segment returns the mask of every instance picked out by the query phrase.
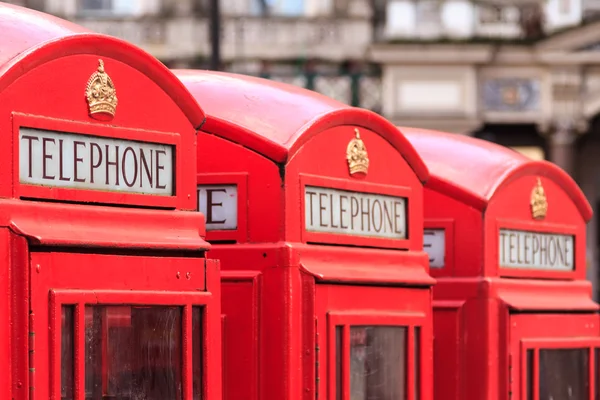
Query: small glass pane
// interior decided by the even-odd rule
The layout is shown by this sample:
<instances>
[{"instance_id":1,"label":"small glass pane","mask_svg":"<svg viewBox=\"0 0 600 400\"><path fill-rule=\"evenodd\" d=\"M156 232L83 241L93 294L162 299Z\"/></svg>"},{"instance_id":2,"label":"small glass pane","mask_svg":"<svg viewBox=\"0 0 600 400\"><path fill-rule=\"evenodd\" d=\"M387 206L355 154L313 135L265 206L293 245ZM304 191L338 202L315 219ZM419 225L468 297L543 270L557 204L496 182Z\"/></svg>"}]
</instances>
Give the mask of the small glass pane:
<instances>
[{"instance_id":1,"label":"small glass pane","mask_svg":"<svg viewBox=\"0 0 600 400\"><path fill-rule=\"evenodd\" d=\"M373 326L355 326L350 329L350 400L406 400L406 327Z\"/></svg>"},{"instance_id":2,"label":"small glass pane","mask_svg":"<svg viewBox=\"0 0 600 400\"><path fill-rule=\"evenodd\" d=\"M139 399L150 400L182 400L182 308L176 307L86 306L85 313L86 320L85 339L85 400Z\"/></svg>"},{"instance_id":3,"label":"small glass pane","mask_svg":"<svg viewBox=\"0 0 600 400\"><path fill-rule=\"evenodd\" d=\"M336 400L342 400L343 385L342 381L343 345L343 326L336 326L335 330L336 332Z\"/></svg>"},{"instance_id":4,"label":"small glass pane","mask_svg":"<svg viewBox=\"0 0 600 400\"><path fill-rule=\"evenodd\" d=\"M192 361L193 367L193 400L201 400L203 396L203 388L202 384L203 374L203 345L202 322L202 311L200 307L192 307L192 350L193 354Z\"/></svg>"},{"instance_id":5,"label":"small glass pane","mask_svg":"<svg viewBox=\"0 0 600 400\"><path fill-rule=\"evenodd\" d=\"M589 349L540 349L539 354L539 400L556 400L560 399L577 400L589 399Z\"/></svg>"},{"instance_id":6,"label":"small glass pane","mask_svg":"<svg viewBox=\"0 0 600 400\"><path fill-rule=\"evenodd\" d=\"M599 381L600 369L599 371L600 363L600 359L599 361L600 353L600 349L596 348L594 350L595 367L594 371L595 391L595 400L600 400L600 394Z\"/></svg>"},{"instance_id":7,"label":"small glass pane","mask_svg":"<svg viewBox=\"0 0 600 400\"><path fill-rule=\"evenodd\" d=\"M62 306L61 319L61 400L73 400L74 373L74 306Z\"/></svg>"},{"instance_id":8,"label":"small glass pane","mask_svg":"<svg viewBox=\"0 0 600 400\"><path fill-rule=\"evenodd\" d=\"M534 396L533 395L533 379L534 357L534 350L530 349L528 351L527 349L526 370L527 400L533 400Z\"/></svg>"},{"instance_id":9,"label":"small glass pane","mask_svg":"<svg viewBox=\"0 0 600 400\"><path fill-rule=\"evenodd\" d=\"M413 377L414 375L414 400L420 400L420 366L421 368L420 362L421 356L420 358L421 344L421 331L420 327L415 327L414 334L414 360L413 364L414 372Z\"/></svg>"}]
</instances>

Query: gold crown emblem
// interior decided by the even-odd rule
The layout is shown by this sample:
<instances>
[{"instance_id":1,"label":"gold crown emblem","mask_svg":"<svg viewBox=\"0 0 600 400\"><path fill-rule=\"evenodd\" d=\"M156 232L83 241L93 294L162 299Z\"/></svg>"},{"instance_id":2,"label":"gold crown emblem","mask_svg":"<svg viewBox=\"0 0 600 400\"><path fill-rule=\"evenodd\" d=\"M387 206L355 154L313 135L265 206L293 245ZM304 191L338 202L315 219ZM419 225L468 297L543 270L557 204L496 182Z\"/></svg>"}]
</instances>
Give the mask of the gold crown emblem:
<instances>
[{"instance_id":1,"label":"gold crown emblem","mask_svg":"<svg viewBox=\"0 0 600 400\"><path fill-rule=\"evenodd\" d=\"M366 175L368 171L369 164L369 160L367 150L365 145L361 138L358 129L355 129L355 138L350 141L347 147L347 160L348 162L350 175L360 174L362 175Z\"/></svg>"},{"instance_id":2,"label":"gold crown emblem","mask_svg":"<svg viewBox=\"0 0 600 400\"><path fill-rule=\"evenodd\" d=\"M530 201L532 217L537 220L540 220L545 218L547 212L548 204L544 189L539 178L538 177L536 186L533 188Z\"/></svg>"},{"instance_id":3,"label":"gold crown emblem","mask_svg":"<svg viewBox=\"0 0 600 400\"><path fill-rule=\"evenodd\" d=\"M118 102L116 94L116 90L111 78L109 76L105 71L104 66L104 62L100 59L97 71L92 74L88 81L86 89L86 96L88 104L90 116L100 119L105 119L102 117L114 117Z\"/></svg>"}]
</instances>

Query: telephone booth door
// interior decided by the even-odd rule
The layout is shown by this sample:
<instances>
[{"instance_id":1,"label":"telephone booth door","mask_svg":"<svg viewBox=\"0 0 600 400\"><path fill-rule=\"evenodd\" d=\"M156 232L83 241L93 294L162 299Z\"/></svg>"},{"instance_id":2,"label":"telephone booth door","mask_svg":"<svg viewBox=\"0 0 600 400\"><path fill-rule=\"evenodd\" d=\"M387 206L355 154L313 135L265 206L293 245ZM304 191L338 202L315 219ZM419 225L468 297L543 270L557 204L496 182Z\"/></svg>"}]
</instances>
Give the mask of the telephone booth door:
<instances>
[{"instance_id":1,"label":"telephone booth door","mask_svg":"<svg viewBox=\"0 0 600 400\"><path fill-rule=\"evenodd\" d=\"M598 357L600 349L600 342L597 335L598 327L598 315L590 313L576 314L510 314L510 350L509 357L510 369L510 398L517 400L598 400Z\"/></svg>"},{"instance_id":2,"label":"telephone booth door","mask_svg":"<svg viewBox=\"0 0 600 400\"><path fill-rule=\"evenodd\" d=\"M205 282L205 262L214 262L198 257L139 256L52 252L43 250L30 253L31 298L30 331L30 399L93 400L125 399L164 400L205 399L202 365L204 359L209 357L207 346L207 315L205 307L209 302Z\"/></svg>"},{"instance_id":3,"label":"telephone booth door","mask_svg":"<svg viewBox=\"0 0 600 400\"><path fill-rule=\"evenodd\" d=\"M326 371L318 371L320 393L328 393L327 398L342 400L397 399L417 400L422 398L423 388L430 383L422 379L428 367L424 361L431 359L427 345L431 335L424 304L429 301L429 291L403 288L318 284L316 298L318 349L318 366L326 366Z\"/></svg>"}]
</instances>

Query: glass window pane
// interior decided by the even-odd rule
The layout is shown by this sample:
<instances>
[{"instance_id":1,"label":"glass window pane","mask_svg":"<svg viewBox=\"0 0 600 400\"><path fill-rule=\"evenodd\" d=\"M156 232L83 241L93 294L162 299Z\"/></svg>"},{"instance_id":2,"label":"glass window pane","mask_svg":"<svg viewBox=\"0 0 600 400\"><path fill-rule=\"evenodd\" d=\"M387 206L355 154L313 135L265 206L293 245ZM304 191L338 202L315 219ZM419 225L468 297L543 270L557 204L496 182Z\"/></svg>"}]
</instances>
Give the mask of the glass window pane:
<instances>
[{"instance_id":1,"label":"glass window pane","mask_svg":"<svg viewBox=\"0 0 600 400\"><path fill-rule=\"evenodd\" d=\"M343 326L336 326L335 330L336 332L336 400L342 400L343 396L342 395L343 392L342 381L343 345Z\"/></svg>"},{"instance_id":2,"label":"glass window pane","mask_svg":"<svg viewBox=\"0 0 600 400\"><path fill-rule=\"evenodd\" d=\"M193 400L202 400L203 390L202 382L203 374L203 345L202 322L202 311L200 307L192 307L192 348L193 354L192 358L193 378Z\"/></svg>"},{"instance_id":3,"label":"glass window pane","mask_svg":"<svg viewBox=\"0 0 600 400\"><path fill-rule=\"evenodd\" d=\"M61 319L61 400L73 400L74 369L74 306L62 306Z\"/></svg>"},{"instance_id":4,"label":"glass window pane","mask_svg":"<svg viewBox=\"0 0 600 400\"><path fill-rule=\"evenodd\" d=\"M600 363L599 357L600 355L600 349L596 348L594 350L595 368L594 372L595 388L595 400L600 400L600 394L599 381L600 369L599 371Z\"/></svg>"},{"instance_id":5,"label":"glass window pane","mask_svg":"<svg viewBox=\"0 0 600 400\"><path fill-rule=\"evenodd\" d=\"M534 350L530 349L528 351L527 349L526 370L527 400L533 400L533 379L534 357Z\"/></svg>"},{"instance_id":6,"label":"glass window pane","mask_svg":"<svg viewBox=\"0 0 600 400\"><path fill-rule=\"evenodd\" d=\"M375 326L355 326L350 329L350 400L406 400L406 327Z\"/></svg>"},{"instance_id":7,"label":"glass window pane","mask_svg":"<svg viewBox=\"0 0 600 400\"><path fill-rule=\"evenodd\" d=\"M421 331L420 327L415 327L414 336L414 359L413 364L414 372L413 377L414 375L414 400L420 400L420 366L421 368L420 362L421 340Z\"/></svg>"},{"instance_id":8,"label":"glass window pane","mask_svg":"<svg viewBox=\"0 0 600 400\"><path fill-rule=\"evenodd\" d=\"M589 398L589 349L540 349L539 354L539 388L540 400L555 400L559 399L582 400Z\"/></svg>"},{"instance_id":9,"label":"glass window pane","mask_svg":"<svg viewBox=\"0 0 600 400\"><path fill-rule=\"evenodd\" d=\"M178 307L86 306L85 353L85 394L86 400L132 399L139 398L146 400L182 400L182 309Z\"/></svg>"}]
</instances>

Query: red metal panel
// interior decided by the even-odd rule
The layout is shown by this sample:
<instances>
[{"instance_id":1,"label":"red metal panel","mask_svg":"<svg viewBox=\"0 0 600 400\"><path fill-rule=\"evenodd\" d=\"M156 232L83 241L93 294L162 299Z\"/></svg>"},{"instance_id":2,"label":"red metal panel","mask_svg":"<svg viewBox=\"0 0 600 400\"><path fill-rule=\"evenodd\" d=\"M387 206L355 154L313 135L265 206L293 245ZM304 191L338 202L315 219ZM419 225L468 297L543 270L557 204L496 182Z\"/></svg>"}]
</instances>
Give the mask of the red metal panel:
<instances>
[{"instance_id":1,"label":"red metal panel","mask_svg":"<svg viewBox=\"0 0 600 400\"><path fill-rule=\"evenodd\" d=\"M269 80L247 76L207 71L176 71L175 74L179 77L194 96L201 102L206 114L206 123L202 129L206 132L221 136L257 152L279 163L288 162L312 138L325 130L344 125L353 125L374 131L387 140L406 160L421 181L426 181L429 174L419 155L404 137L397 134L397 130L386 120L374 113L361 109L352 108L309 90Z\"/></svg>"},{"instance_id":2,"label":"red metal panel","mask_svg":"<svg viewBox=\"0 0 600 400\"><path fill-rule=\"evenodd\" d=\"M206 250L211 246L202 239L204 223L203 214L192 212L179 212L120 208L49 203L24 202L17 200L0 200L0 226L8 227L17 233L26 236L34 243L57 246L164 249L181 250Z\"/></svg>"},{"instance_id":3,"label":"red metal panel","mask_svg":"<svg viewBox=\"0 0 600 400\"><path fill-rule=\"evenodd\" d=\"M8 4L2 3L0 7L0 28L3 34L2 52L0 56L0 91L28 72L51 60L77 54L92 54L103 57L111 57L121 60L148 77L170 97L185 114L194 128L199 127L205 118L197 103L184 88L180 81L176 79L162 63L144 51L122 40L108 36L93 33L82 27L47 14ZM38 91L44 89L37 86ZM59 83L60 79L53 79ZM46 83L51 84L49 79Z\"/></svg>"},{"instance_id":4,"label":"red metal panel","mask_svg":"<svg viewBox=\"0 0 600 400\"><path fill-rule=\"evenodd\" d=\"M423 158L433 177L427 186L450 196L473 207L483 210L495 194L512 181L520 177L541 175L555 182L568 195L579 211L583 219L587 221L591 218L592 209L579 187L569 175L553 164L543 161L534 161L515 151L493 143L466 136L407 127L399 127L400 131L405 135Z\"/></svg>"},{"instance_id":5,"label":"red metal panel","mask_svg":"<svg viewBox=\"0 0 600 400\"><path fill-rule=\"evenodd\" d=\"M422 252L408 252L386 251L373 249L353 248L327 248L302 245L297 247L302 254L300 263L303 270L314 276L317 280L331 282L340 282L402 284L425 286L433 285L435 281L427 273L423 267L426 263L427 255ZM374 266L374 259L377 263L377 267Z\"/></svg>"},{"instance_id":6,"label":"red metal panel","mask_svg":"<svg viewBox=\"0 0 600 400\"><path fill-rule=\"evenodd\" d=\"M31 255L31 273L32 313L35 317L32 330L35 334L35 366L39 365L40 373L35 376L35 394L45 398L59 398L60 383L60 359L60 322L59 317L61 304L77 304L77 331L81 333L84 325L83 306L87 304L119 304L199 306L204 306L205 310L203 354L205 366L213 371L205 371L204 398L220 398L220 357L219 353L220 325L213 322L220 319L219 286L212 292L206 291L205 271L203 259L199 258L126 256L35 252ZM75 346L76 373L76 392L83 398L83 335L79 335ZM213 262L206 270L213 288L218 274L218 266ZM51 365L48 381L43 365ZM184 372L184 381L191 383L190 377L186 378ZM116 281L115 276L122 277ZM187 341L192 338L186 335ZM218 349L214 353L211 348ZM50 391L53 387L53 397Z\"/></svg>"}]
</instances>

